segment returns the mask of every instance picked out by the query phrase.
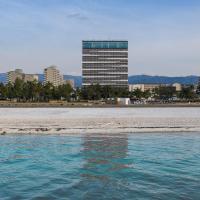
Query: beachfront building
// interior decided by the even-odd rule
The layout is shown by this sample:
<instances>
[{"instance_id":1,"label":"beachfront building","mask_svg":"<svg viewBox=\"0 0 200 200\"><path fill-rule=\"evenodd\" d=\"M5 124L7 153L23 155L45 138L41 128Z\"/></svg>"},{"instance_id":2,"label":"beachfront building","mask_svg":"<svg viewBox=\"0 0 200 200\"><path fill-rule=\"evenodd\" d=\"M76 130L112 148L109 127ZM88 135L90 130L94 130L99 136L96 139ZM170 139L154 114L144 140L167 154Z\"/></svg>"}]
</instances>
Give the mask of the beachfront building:
<instances>
[{"instance_id":1,"label":"beachfront building","mask_svg":"<svg viewBox=\"0 0 200 200\"><path fill-rule=\"evenodd\" d=\"M165 85L157 84L129 84L129 91L131 92L137 89L141 90L143 92L148 91L146 90L152 91L156 88L161 87L159 86L163 86Z\"/></svg>"},{"instance_id":2,"label":"beachfront building","mask_svg":"<svg viewBox=\"0 0 200 200\"><path fill-rule=\"evenodd\" d=\"M63 76L57 68L56 66L51 66L49 67L44 69L44 84L48 83L48 82L53 84L56 87L60 85L63 85L64 83Z\"/></svg>"},{"instance_id":3,"label":"beachfront building","mask_svg":"<svg viewBox=\"0 0 200 200\"><path fill-rule=\"evenodd\" d=\"M128 88L128 41L82 41L82 74L83 86L94 85L94 84L105 85L116 87Z\"/></svg>"},{"instance_id":4,"label":"beachfront building","mask_svg":"<svg viewBox=\"0 0 200 200\"><path fill-rule=\"evenodd\" d=\"M9 71L7 74L7 83L9 82L13 84L15 83L16 79L20 79L24 81L24 82L28 82L28 81L32 82L33 81L37 81L38 83L38 75L34 74L27 74L23 73L23 70L21 69L16 69L13 71Z\"/></svg>"},{"instance_id":5,"label":"beachfront building","mask_svg":"<svg viewBox=\"0 0 200 200\"><path fill-rule=\"evenodd\" d=\"M169 84L129 84L129 92L131 92L137 89L141 90L143 92L148 91L148 90L152 92L155 89L161 87L170 87L168 86L175 88L175 91L180 92L182 89L182 85L179 83L175 83L171 85Z\"/></svg>"}]
</instances>

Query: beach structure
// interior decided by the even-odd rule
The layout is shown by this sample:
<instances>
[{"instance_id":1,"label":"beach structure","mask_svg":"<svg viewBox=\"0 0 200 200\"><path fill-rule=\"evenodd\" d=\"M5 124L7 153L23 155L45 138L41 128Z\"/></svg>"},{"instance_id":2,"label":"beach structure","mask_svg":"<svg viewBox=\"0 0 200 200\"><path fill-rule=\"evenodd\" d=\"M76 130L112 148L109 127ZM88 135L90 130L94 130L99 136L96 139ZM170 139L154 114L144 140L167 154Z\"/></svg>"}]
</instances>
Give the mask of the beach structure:
<instances>
[{"instance_id":1,"label":"beach structure","mask_svg":"<svg viewBox=\"0 0 200 200\"><path fill-rule=\"evenodd\" d=\"M103 85L107 85L115 87L128 88L128 41L82 41L82 74L83 86L93 85L96 84Z\"/></svg>"},{"instance_id":2,"label":"beach structure","mask_svg":"<svg viewBox=\"0 0 200 200\"><path fill-rule=\"evenodd\" d=\"M9 71L7 74L7 83L9 83L9 82L13 84L14 82L15 84L16 79L20 79L24 81L24 82L28 82L28 81L32 82L33 81L37 81L38 83L38 75L34 74L27 74L23 73L23 70L21 69L16 69L13 71Z\"/></svg>"},{"instance_id":3,"label":"beach structure","mask_svg":"<svg viewBox=\"0 0 200 200\"><path fill-rule=\"evenodd\" d=\"M117 98L117 104L122 105L127 105L131 104L130 98Z\"/></svg>"}]
</instances>

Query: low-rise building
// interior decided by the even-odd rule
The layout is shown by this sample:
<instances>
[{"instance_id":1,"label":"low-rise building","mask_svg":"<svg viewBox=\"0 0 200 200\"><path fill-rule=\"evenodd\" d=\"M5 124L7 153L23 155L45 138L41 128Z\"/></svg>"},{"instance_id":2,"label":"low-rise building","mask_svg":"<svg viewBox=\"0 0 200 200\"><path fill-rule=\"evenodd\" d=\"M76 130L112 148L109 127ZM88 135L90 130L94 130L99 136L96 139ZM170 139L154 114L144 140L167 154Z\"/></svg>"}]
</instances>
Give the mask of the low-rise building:
<instances>
[{"instance_id":1,"label":"low-rise building","mask_svg":"<svg viewBox=\"0 0 200 200\"><path fill-rule=\"evenodd\" d=\"M161 86L164 86L160 84L129 84L129 91L131 92L137 89L142 90L140 91L144 92L148 90L152 91L152 90Z\"/></svg>"},{"instance_id":2,"label":"low-rise building","mask_svg":"<svg viewBox=\"0 0 200 200\"><path fill-rule=\"evenodd\" d=\"M179 83L176 83L172 84L172 87L174 87L176 91L176 92L180 92L182 89L182 85Z\"/></svg>"},{"instance_id":3,"label":"low-rise building","mask_svg":"<svg viewBox=\"0 0 200 200\"><path fill-rule=\"evenodd\" d=\"M167 87L171 86L174 87L177 92L182 90L182 85L179 83L175 83L171 85L169 84L129 84L129 91L131 92L137 89L139 89L143 92L147 91L148 90L152 92L155 89L161 87Z\"/></svg>"},{"instance_id":4,"label":"low-rise building","mask_svg":"<svg viewBox=\"0 0 200 200\"><path fill-rule=\"evenodd\" d=\"M30 82L37 81L38 83L39 79L38 75L34 74L24 74L24 79L23 77L24 82Z\"/></svg>"}]
</instances>

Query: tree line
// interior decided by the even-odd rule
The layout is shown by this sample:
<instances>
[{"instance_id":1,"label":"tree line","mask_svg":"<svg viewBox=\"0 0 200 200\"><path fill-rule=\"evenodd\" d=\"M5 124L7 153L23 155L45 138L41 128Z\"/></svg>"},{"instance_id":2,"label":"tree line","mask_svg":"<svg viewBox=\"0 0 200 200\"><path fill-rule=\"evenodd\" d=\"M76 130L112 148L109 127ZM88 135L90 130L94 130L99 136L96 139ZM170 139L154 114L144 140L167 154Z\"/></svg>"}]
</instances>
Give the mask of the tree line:
<instances>
[{"instance_id":1,"label":"tree line","mask_svg":"<svg viewBox=\"0 0 200 200\"><path fill-rule=\"evenodd\" d=\"M0 99L7 100L11 100L15 99L19 102L42 102L42 101L46 102L50 100L68 100L66 101L75 100L98 100L111 98L122 97L127 97L129 93L127 89L121 88L114 88L109 86L91 85L91 86L74 89L72 88L70 84L64 84L57 87L53 86L53 84L48 82L47 84L43 84L39 82L35 81L31 82L24 82L24 81L20 79L16 79L16 80L14 84L10 83L6 84L0 83Z\"/></svg>"},{"instance_id":2,"label":"tree line","mask_svg":"<svg viewBox=\"0 0 200 200\"><path fill-rule=\"evenodd\" d=\"M13 84L9 82L8 84L0 84L0 99L5 99L10 100L15 99L19 102L22 101L26 102L27 101L35 102L33 101L42 101L57 100L64 99L69 100L73 91L73 90L70 84L64 84L57 87L53 86L53 84L51 83L43 84L39 82L35 81L31 82L24 82L24 81L20 79L16 79L15 83Z\"/></svg>"},{"instance_id":3,"label":"tree line","mask_svg":"<svg viewBox=\"0 0 200 200\"><path fill-rule=\"evenodd\" d=\"M9 83L7 84L0 83L0 99L11 100L15 99L19 102L42 102L42 101L46 102L50 100L65 100L69 101L73 100L77 101L78 100L102 100L115 99L118 97L127 97L138 100L151 98L155 100L173 100L173 98L177 98L183 100L194 100L200 98L200 82L195 92L193 85L187 86L182 87L182 90L177 92L174 87L170 86L161 86L152 90L141 91L139 88L131 92L128 91L128 88L117 88L109 86L92 85L85 87L73 89L70 84L64 84L57 87L50 83L44 84L35 81L31 82L25 82L20 79L16 79L14 84Z\"/></svg>"}]
</instances>

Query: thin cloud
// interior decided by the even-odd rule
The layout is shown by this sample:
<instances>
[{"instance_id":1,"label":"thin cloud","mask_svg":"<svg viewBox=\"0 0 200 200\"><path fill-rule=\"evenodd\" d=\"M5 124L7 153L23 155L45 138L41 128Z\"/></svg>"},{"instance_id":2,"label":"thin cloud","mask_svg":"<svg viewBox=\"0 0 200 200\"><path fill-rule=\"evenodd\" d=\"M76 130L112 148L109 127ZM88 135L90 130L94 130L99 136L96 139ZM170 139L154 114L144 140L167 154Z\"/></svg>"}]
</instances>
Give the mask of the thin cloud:
<instances>
[{"instance_id":1,"label":"thin cloud","mask_svg":"<svg viewBox=\"0 0 200 200\"><path fill-rule=\"evenodd\" d=\"M78 12L74 12L76 13L71 13L67 15L67 18L75 19L82 20L89 20L89 18L83 14Z\"/></svg>"}]
</instances>

